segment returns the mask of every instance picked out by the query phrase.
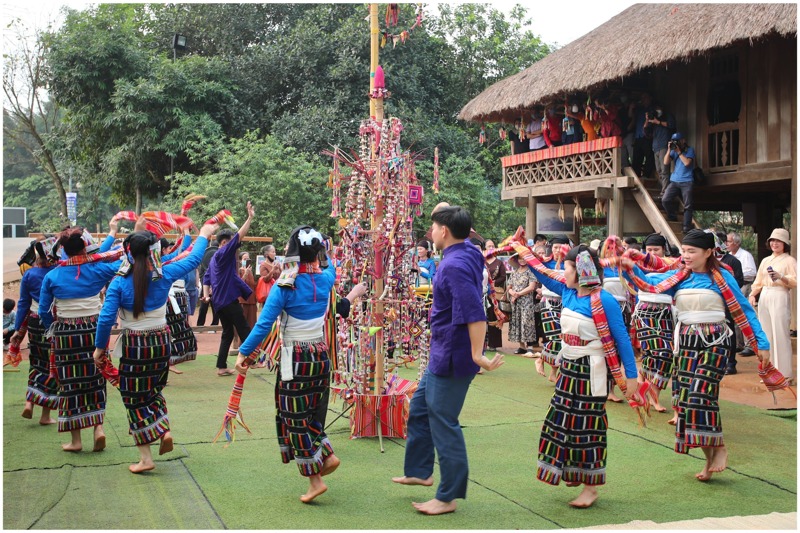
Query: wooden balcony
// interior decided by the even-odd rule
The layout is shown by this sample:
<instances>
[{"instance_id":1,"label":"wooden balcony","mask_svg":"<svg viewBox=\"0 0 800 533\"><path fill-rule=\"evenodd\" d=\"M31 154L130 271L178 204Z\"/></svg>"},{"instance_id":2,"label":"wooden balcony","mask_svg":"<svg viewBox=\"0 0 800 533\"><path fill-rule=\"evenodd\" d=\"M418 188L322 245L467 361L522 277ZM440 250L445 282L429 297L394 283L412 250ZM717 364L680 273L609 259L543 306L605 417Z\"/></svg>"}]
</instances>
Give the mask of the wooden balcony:
<instances>
[{"instance_id":1,"label":"wooden balcony","mask_svg":"<svg viewBox=\"0 0 800 533\"><path fill-rule=\"evenodd\" d=\"M613 185L620 187L630 187L629 179L623 175L621 160L621 137L612 137L576 143L568 145L508 156L501 158L503 176L502 199L510 199L525 196L530 192L535 196L544 196L593 191L598 187L607 187Z\"/></svg>"}]
</instances>

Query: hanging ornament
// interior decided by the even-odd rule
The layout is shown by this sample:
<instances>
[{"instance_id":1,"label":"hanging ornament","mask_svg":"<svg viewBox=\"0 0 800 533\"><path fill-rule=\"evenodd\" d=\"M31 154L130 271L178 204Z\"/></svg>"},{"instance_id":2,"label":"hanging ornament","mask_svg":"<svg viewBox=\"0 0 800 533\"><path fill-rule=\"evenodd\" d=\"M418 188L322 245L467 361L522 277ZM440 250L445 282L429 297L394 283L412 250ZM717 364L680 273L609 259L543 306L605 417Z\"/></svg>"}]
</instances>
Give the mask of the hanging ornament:
<instances>
[{"instance_id":1,"label":"hanging ornament","mask_svg":"<svg viewBox=\"0 0 800 533\"><path fill-rule=\"evenodd\" d=\"M558 196L559 207L558 212L558 217L561 222L565 222L565 210L564 206L563 201L560 196L559 198Z\"/></svg>"},{"instance_id":2,"label":"hanging ornament","mask_svg":"<svg viewBox=\"0 0 800 533\"><path fill-rule=\"evenodd\" d=\"M506 131L504 127L501 127L498 132L500 140L506 140L507 135Z\"/></svg>"},{"instance_id":3,"label":"hanging ornament","mask_svg":"<svg viewBox=\"0 0 800 533\"><path fill-rule=\"evenodd\" d=\"M399 14L399 5L395 3L396 4L388 4L385 17L385 23L387 27L395 26L398 24Z\"/></svg>"},{"instance_id":4,"label":"hanging ornament","mask_svg":"<svg viewBox=\"0 0 800 533\"><path fill-rule=\"evenodd\" d=\"M583 220L582 208L581 208L578 196L577 195L573 197L575 205L573 212L573 217L577 225L581 224Z\"/></svg>"},{"instance_id":5,"label":"hanging ornament","mask_svg":"<svg viewBox=\"0 0 800 533\"><path fill-rule=\"evenodd\" d=\"M479 135L479 144L483 144L486 142L486 138L485 125L481 124L481 129Z\"/></svg>"}]
</instances>

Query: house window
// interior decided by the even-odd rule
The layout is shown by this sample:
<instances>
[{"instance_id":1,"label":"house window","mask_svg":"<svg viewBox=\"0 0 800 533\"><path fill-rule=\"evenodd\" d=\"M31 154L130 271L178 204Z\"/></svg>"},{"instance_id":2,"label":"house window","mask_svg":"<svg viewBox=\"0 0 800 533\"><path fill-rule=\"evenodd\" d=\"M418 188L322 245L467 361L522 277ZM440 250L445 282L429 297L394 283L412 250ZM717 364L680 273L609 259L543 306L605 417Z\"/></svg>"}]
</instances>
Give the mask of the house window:
<instances>
[{"instance_id":1,"label":"house window","mask_svg":"<svg viewBox=\"0 0 800 533\"><path fill-rule=\"evenodd\" d=\"M729 52L712 58L709 64L709 87L707 111L708 115L708 151L709 159L708 164L711 169L723 170L733 168L738 165L739 145L739 121L742 108L742 95L739 77L739 54Z\"/></svg>"}]
</instances>

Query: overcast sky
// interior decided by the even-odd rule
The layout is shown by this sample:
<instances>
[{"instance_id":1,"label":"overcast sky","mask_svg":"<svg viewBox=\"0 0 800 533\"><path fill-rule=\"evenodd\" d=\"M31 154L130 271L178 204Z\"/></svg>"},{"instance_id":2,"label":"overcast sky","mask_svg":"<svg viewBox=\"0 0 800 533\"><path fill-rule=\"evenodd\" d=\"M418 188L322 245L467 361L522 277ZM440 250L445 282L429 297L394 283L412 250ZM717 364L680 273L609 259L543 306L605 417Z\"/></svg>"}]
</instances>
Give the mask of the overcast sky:
<instances>
[{"instance_id":1,"label":"overcast sky","mask_svg":"<svg viewBox=\"0 0 800 533\"><path fill-rule=\"evenodd\" d=\"M532 22L532 31L540 36L545 43L563 46L592 30L634 3L626 0L605 0L601 2L591 2L584 0L547 1L534 3L509 0L498 0L489 2L506 12L514 5L519 3L528 6L528 15ZM75 0L62 1L48 0L32 0L20 1L16 0L2 3L2 20L4 32L9 21L18 17L24 20L29 27L43 27L47 22L57 20L59 8L64 4L79 10L97 2L87 2ZM3 42L7 45L14 44L6 38ZM427 8L431 10L434 3L427 3Z\"/></svg>"}]
</instances>

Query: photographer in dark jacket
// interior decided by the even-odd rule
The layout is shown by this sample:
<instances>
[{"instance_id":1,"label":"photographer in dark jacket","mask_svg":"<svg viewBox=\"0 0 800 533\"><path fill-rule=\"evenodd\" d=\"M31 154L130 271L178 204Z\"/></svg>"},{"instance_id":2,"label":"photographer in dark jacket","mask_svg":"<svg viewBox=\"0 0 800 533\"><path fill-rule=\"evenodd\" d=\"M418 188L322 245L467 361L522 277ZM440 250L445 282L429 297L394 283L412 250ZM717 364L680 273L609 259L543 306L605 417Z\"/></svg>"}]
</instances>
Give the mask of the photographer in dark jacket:
<instances>
[{"instance_id":1,"label":"photographer in dark jacket","mask_svg":"<svg viewBox=\"0 0 800 533\"><path fill-rule=\"evenodd\" d=\"M201 296L196 326L204 326L209 307L211 307L212 315L212 320L211 325L215 326L219 324L219 320L214 309L210 304L212 299ZM215 238L207 248L198 268L199 279L202 280L206 271L208 268L212 258L219 248L219 241Z\"/></svg>"},{"instance_id":2,"label":"photographer in dark jacket","mask_svg":"<svg viewBox=\"0 0 800 533\"><path fill-rule=\"evenodd\" d=\"M684 207L683 232L689 232L693 227L693 172L695 165L695 149L689 146L683 134L676 132L672 136L668 146L668 150L663 159L664 166L669 165L672 159L676 163L670 178L670 182L663 195L662 204L665 211L667 220L673 222L677 221L677 197L681 194Z\"/></svg>"}]
</instances>

